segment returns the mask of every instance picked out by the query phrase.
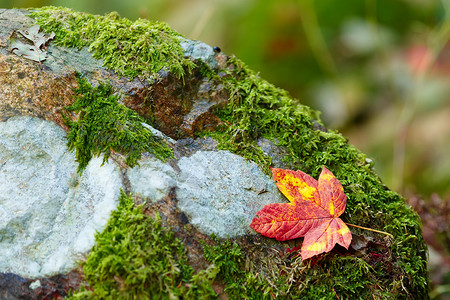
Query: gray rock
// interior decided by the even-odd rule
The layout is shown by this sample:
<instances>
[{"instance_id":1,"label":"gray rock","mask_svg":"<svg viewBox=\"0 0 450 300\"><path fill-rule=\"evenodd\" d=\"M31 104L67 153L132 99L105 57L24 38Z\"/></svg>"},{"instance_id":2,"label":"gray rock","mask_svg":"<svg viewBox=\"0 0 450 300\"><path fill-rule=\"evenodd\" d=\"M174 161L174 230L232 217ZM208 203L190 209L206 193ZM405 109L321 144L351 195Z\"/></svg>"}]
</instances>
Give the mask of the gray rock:
<instances>
[{"instance_id":1,"label":"gray rock","mask_svg":"<svg viewBox=\"0 0 450 300\"><path fill-rule=\"evenodd\" d=\"M215 234L220 237L235 236L254 233L249 226L253 217L266 204L286 201L281 195L272 179L261 171L254 162L250 162L239 156L223 150L217 151L204 151L200 150L188 157L182 157L178 162L177 172L167 163L165 164L154 158L145 158L140 161L140 166L129 170L127 174L132 192L136 193L152 202L156 202L167 196L172 188L176 186L176 197L178 201L178 208L188 216L190 223L197 227L200 232L207 234Z\"/></svg>"},{"instance_id":2,"label":"gray rock","mask_svg":"<svg viewBox=\"0 0 450 300\"><path fill-rule=\"evenodd\" d=\"M275 139L275 143L268 139L264 138L260 138L257 140L257 144L265 154L272 158L272 163L273 167L287 169L301 169L301 167L293 164L284 162L283 159L287 157L289 153L282 147L275 144L279 142Z\"/></svg>"},{"instance_id":3,"label":"gray rock","mask_svg":"<svg viewBox=\"0 0 450 300\"><path fill-rule=\"evenodd\" d=\"M173 139L169 137L160 131L147 124L143 122L141 122L141 125L151 131L153 135L162 139L167 143L173 145L177 142Z\"/></svg>"},{"instance_id":4,"label":"gray rock","mask_svg":"<svg viewBox=\"0 0 450 300\"><path fill-rule=\"evenodd\" d=\"M217 65L217 61L215 58L215 53L212 47L200 41L189 40L184 38L180 38L180 45L183 49L184 54L186 57L190 57L194 59L199 59L206 63L210 68L214 69Z\"/></svg>"},{"instance_id":5,"label":"gray rock","mask_svg":"<svg viewBox=\"0 0 450 300\"><path fill-rule=\"evenodd\" d=\"M91 54L86 47L79 49L75 49L62 47L58 47L51 44L48 47L48 57L45 63L49 70L53 72L58 75L70 74L70 71L74 70L81 73L86 74L92 73L100 69L103 65L103 61L98 59L94 59ZM66 67L68 66L72 67L69 69Z\"/></svg>"},{"instance_id":6,"label":"gray rock","mask_svg":"<svg viewBox=\"0 0 450 300\"><path fill-rule=\"evenodd\" d=\"M94 245L94 233L103 228L109 218L111 210L115 209L120 190L123 185L120 173L114 163L106 163L101 167L101 158L93 159L80 177L76 171L75 154L67 151L65 133L60 127L51 122L31 117L14 117L5 122L0 122L0 272L12 272L28 278L33 278L63 273L72 270L76 265L76 261Z\"/></svg>"},{"instance_id":7,"label":"gray rock","mask_svg":"<svg viewBox=\"0 0 450 300\"><path fill-rule=\"evenodd\" d=\"M207 151L198 151L191 156L181 158L178 164L179 168L177 196L179 209L189 217L190 222L202 232L208 234L215 234L220 237L235 236L252 233L249 226L253 217L265 204L280 202L284 201L275 184L269 176L263 173L255 163L247 161L243 158L227 151L222 150L217 152Z\"/></svg>"},{"instance_id":8,"label":"gray rock","mask_svg":"<svg viewBox=\"0 0 450 300\"><path fill-rule=\"evenodd\" d=\"M137 166L128 170L127 175L130 183L131 189L133 192L145 198L149 201L154 202L161 200L169 193L170 189L176 185L176 173L170 165L162 163L160 160L152 157L148 157L143 159L139 162L140 166Z\"/></svg>"}]
</instances>

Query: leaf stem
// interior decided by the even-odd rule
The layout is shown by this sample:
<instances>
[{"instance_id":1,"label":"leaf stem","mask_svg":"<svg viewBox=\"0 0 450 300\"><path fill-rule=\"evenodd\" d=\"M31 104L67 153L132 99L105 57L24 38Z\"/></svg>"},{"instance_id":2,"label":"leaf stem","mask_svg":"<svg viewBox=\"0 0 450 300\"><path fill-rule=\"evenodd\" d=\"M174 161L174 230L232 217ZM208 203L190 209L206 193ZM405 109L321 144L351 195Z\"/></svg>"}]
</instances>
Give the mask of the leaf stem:
<instances>
[{"instance_id":1,"label":"leaf stem","mask_svg":"<svg viewBox=\"0 0 450 300\"><path fill-rule=\"evenodd\" d=\"M394 239L394 236L391 234L386 232L373 229L369 228L356 225L347 223L345 223L346 225L362 229L375 232L387 235L388 236L393 239Z\"/></svg>"}]
</instances>

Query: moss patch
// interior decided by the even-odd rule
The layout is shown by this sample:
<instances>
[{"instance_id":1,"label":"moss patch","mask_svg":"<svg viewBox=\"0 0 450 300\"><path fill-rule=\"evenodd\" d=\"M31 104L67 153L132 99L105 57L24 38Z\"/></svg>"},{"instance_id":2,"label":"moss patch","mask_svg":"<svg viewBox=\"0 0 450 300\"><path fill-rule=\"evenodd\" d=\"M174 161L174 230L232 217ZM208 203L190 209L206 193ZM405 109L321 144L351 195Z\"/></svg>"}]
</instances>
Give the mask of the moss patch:
<instances>
[{"instance_id":1,"label":"moss patch","mask_svg":"<svg viewBox=\"0 0 450 300\"><path fill-rule=\"evenodd\" d=\"M103 162L107 162L112 150L119 152L127 156L126 162L129 166L133 166L137 164L137 160L141 158L141 153L148 152L163 160L173 156L173 151L159 138L155 136L141 124L144 120L134 111L118 103L119 96L113 93L112 87L107 84L102 84L97 87L92 87L85 78L78 76L78 82L79 86L75 89L76 97L76 101L65 109L78 114L76 121L72 121L68 116L64 117L66 125L70 128L68 136L68 147L70 151L76 148L76 159L78 163L78 172L84 170L92 157L103 154Z\"/></svg>"},{"instance_id":2,"label":"moss patch","mask_svg":"<svg viewBox=\"0 0 450 300\"><path fill-rule=\"evenodd\" d=\"M163 69L181 77L195 66L193 62L183 57L183 51L179 44L181 35L162 22L153 22L143 19L139 19L133 22L125 18L121 18L115 11L104 16L94 15L74 11L67 8L49 6L34 10L31 15L46 32L55 32L55 40L57 45L79 48L88 47L95 58L103 60L104 66L113 70L121 76L147 78L152 77L158 72Z\"/></svg>"},{"instance_id":3,"label":"moss patch","mask_svg":"<svg viewBox=\"0 0 450 300\"><path fill-rule=\"evenodd\" d=\"M140 207L135 207L133 200L122 192L117 210L112 212L111 218L103 232L96 235L96 244L92 249L83 266L84 277L90 285L71 295L71 299L171 299L181 297L188 299L206 299L215 295L214 290L209 286L217 271L213 268L194 274L187 261L187 256L182 243L179 239L175 238L172 231L161 226L161 219L157 213L154 219L144 215Z\"/></svg>"},{"instance_id":4,"label":"moss patch","mask_svg":"<svg viewBox=\"0 0 450 300\"><path fill-rule=\"evenodd\" d=\"M245 256L237 244L229 240L221 241L213 236L216 245L208 245L204 244L204 255L206 259L214 264L218 272L217 280L221 281L226 285L224 290L231 299L273 299L273 297L280 296L280 291L273 289L264 278L252 272L250 272L243 267L245 262ZM281 281L286 278L281 273L279 277Z\"/></svg>"},{"instance_id":5,"label":"moss patch","mask_svg":"<svg viewBox=\"0 0 450 300\"><path fill-rule=\"evenodd\" d=\"M219 240L215 239L215 245L205 245L204 253L207 260L214 263L218 269L217 280L225 284L225 290L231 299L366 299L427 299L427 293L414 294L405 290L404 278L399 277L399 271L392 262L391 251L385 248L373 250L365 255L356 255L350 250L340 248L324 256L316 257L307 261L302 261L300 256L295 253L286 254L283 249L257 239L246 245L244 251L239 245L242 241Z\"/></svg>"}]
</instances>

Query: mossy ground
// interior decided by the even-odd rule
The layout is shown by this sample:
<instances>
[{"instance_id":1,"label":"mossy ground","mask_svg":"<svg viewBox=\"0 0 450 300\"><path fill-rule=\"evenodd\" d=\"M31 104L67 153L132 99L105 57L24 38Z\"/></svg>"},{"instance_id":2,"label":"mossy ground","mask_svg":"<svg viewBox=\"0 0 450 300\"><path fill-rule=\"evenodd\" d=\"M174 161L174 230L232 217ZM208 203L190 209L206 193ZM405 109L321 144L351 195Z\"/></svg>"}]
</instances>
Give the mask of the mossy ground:
<instances>
[{"instance_id":1,"label":"mossy ground","mask_svg":"<svg viewBox=\"0 0 450 300\"><path fill-rule=\"evenodd\" d=\"M372 298L423 299L428 297L426 262L426 246L421 235L420 220L416 213L406 206L402 198L384 186L373 170L372 162L363 154L349 144L343 136L336 132L319 130L320 121L317 113L293 100L286 92L266 82L237 59L231 59L234 68L219 71L228 73L227 76L216 76L216 71L208 70L204 71L211 79L224 85L230 93L229 105L217 112L227 125L217 132L205 133L217 139L221 147L255 161L268 173L271 161L256 144L257 138L267 138L286 150L288 154L285 159L297 168L317 178L322 166L326 166L341 182L348 198L346 212L341 217L344 221L389 232L395 236L393 240L378 240L383 249L372 248L364 255L349 251L336 251L322 255L318 259L302 262L288 255L282 259L271 257L252 257L251 253L265 253L270 242L261 238L263 248L258 252L256 248L242 250L230 242L205 247L205 257L214 264L215 270L208 280L216 276L224 282L230 295L239 298L255 299L275 297L284 298L333 299L337 296L341 298L362 299ZM193 67L192 62L184 58L177 40L178 35L164 24L140 20L133 22L120 18L113 13L103 17L74 12L66 9L49 7L36 10L31 14L46 31L55 31L58 44L75 47L89 46L95 57L103 59L105 65L123 76L151 78L162 68L182 76ZM106 234L103 244L107 245L115 237ZM94 248L92 254L102 257L100 248ZM156 291L169 291L163 286L155 285ZM117 282L112 285L120 291L122 287ZM128 230L117 221L114 226ZM103 274L108 272L105 268L97 271ZM352 229L352 233L362 233L357 229ZM132 254L124 251L125 258ZM129 264L133 268L138 268L137 264ZM101 274L97 284L104 279ZM156 259L153 264L159 265Z\"/></svg>"}]
</instances>

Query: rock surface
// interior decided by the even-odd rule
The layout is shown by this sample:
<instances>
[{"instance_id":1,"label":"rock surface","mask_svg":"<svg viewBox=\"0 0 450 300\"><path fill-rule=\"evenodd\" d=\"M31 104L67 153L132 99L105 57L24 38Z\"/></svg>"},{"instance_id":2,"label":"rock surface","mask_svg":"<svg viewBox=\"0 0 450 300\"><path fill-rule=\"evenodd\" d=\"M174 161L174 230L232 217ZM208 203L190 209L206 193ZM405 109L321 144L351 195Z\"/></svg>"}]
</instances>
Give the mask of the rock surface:
<instances>
[{"instance_id":1,"label":"rock surface","mask_svg":"<svg viewBox=\"0 0 450 300\"><path fill-rule=\"evenodd\" d=\"M133 192L145 198L146 201L153 202L159 201L166 197L170 190L176 186L176 180L177 174L171 166L163 163L157 159L151 157L140 161L140 165L130 169L127 173L128 180L130 181L131 189Z\"/></svg>"},{"instance_id":2,"label":"rock surface","mask_svg":"<svg viewBox=\"0 0 450 300\"><path fill-rule=\"evenodd\" d=\"M75 155L67 150L65 132L54 123L31 117L15 117L0 123L0 272L10 272L29 278L35 278L65 273L77 266L76 260L80 259L94 244L94 234L103 228L109 218L110 212L115 209L120 190L123 186L120 173L114 163L107 163L101 167L101 158L93 159L81 177L76 171Z\"/></svg>"},{"instance_id":3,"label":"rock surface","mask_svg":"<svg viewBox=\"0 0 450 300\"><path fill-rule=\"evenodd\" d=\"M195 225L201 232L209 235L213 233L222 238L231 237L247 234L255 234L248 226L258 210L264 205L283 201L273 180L261 171L254 162L249 162L239 156L226 151L199 151L189 157L182 157L178 163L180 170L176 195L179 209L187 215L191 224Z\"/></svg>"},{"instance_id":4,"label":"rock surface","mask_svg":"<svg viewBox=\"0 0 450 300\"><path fill-rule=\"evenodd\" d=\"M181 157L176 166L177 171L171 166L153 158L144 159L140 162L140 166L130 169L127 174L131 187L131 191L151 202L157 202L168 196L171 190L175 189L175 194L178 201L177 207L188 217L190 223L195 226L201 232L208 235L213 234L223 238L234 237L245 234L255 234L250 230L249 225L256 212L264 205L284 201L272 179L261 171L257 165L227 151L198 151L188 157Z\"/></svg>"},{"instance_id":5,"label":"rock surface","mask_svg":"<svg viewBox=\"0 0 450 300\"><path fill-rule=\"evenodd\" d=\"M215 57L215 53L212 47L200 41L194 41L182 38L181 39L180 45L183 49L185 56L192 57L193 59L197 59L202 61L208 65L212 69L216 68L218 63Z\"/></svg>"}]
</instances>

